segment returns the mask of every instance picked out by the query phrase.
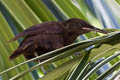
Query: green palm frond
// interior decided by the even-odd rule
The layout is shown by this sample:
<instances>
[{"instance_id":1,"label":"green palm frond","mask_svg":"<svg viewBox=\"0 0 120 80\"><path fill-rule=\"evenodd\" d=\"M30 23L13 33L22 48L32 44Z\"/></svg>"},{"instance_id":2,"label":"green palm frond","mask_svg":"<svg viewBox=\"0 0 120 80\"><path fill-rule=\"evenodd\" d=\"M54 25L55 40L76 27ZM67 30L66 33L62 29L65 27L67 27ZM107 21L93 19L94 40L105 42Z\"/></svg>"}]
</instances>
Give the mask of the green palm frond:
<instances>
[{"instance_id":1,"label":"green palm frond","mask_svg":"<svg viewBox=\"0 0 120 80\"><path fill-rule=\"evenodd\" d=\"M8 43L7 41L13 38L16 34L33 25L38 24L42 22L49 21L56 21L58 20L53 12L47 7L45 3L44 4L42 0L35 1L37 0L1 0L0 3L0 77L4 80L9 80L7 79L14 80L18 79L23 80L32 80L36 79L43 80L71 80L75 79L77 80L88 79L93 80L98 79L96 80L101 80L107 77L111 74L112 74L111 80L118 76L120 68L119 66L120 64L120 52L119 54L120 48L119 49L120 43L120 39L119 41L120 34L119 29L106 29L111 32L113 32L106 35L97 33L93 33L93 32L82 35L88 40L81 41L81 39L79 36L77 39L78 42L72 44L55 50L26 61L23 56L21 56L12 61L9 60L9 55L18 47L19 43L18 41L12 42L13 43ZM63 20L76 17L76 18L80 18L99 28L103 28L101 24L93 13L90 9L86 4L84 0L50 0L51 5L53 6L55 11L57 11L60 16ZM32 67L28 64L32 64L32 61L49 56L53 55L53 57L40 63L36 64ZM109 69L100 75L97 74L97 72L103 65L108 64L109 62ZM116 3L118 7L117 1L119 4L119 0L113 1L115 3L111 3L107 0L104 2L108 3L108 7L109 5L113 5L109 7L116 7L115 5ZM35 78L35 76L33 75L41 76L42 73L40 67L41 66L46 70L47 74L42 75L42 79L41 77ZM119 18L115 10L113 10L114 11L113 13L115 17L116 17L119 22ZM102 61L96 62L97 61L102 58L104 58ZM34 75L34 72L31 74L32 71L36 71ZM89 48L93 45L95 45L91 48Z\"/></svg>"}]
</instances>

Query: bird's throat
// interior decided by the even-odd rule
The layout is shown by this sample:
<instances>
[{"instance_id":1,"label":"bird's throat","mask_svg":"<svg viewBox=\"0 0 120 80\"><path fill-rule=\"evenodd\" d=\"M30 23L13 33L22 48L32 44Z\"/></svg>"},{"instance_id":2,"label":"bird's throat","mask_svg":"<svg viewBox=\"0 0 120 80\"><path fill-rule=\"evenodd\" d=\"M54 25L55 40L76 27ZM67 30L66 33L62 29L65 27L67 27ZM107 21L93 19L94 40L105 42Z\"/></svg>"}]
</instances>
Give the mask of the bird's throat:
<instances>
[{"instance_id":1,"label":"bird's throat","mask_svg":"<svg viewBox=\"0 0 120 80\"><path fill-rule=\"evenodd\" d=\"M64 41L65 39L64 43L65 41L65 46L73 43L75 40L79 35L74 33L71 33L67 34L67 32L64 36Z\"/></svg>"}]
</instances>

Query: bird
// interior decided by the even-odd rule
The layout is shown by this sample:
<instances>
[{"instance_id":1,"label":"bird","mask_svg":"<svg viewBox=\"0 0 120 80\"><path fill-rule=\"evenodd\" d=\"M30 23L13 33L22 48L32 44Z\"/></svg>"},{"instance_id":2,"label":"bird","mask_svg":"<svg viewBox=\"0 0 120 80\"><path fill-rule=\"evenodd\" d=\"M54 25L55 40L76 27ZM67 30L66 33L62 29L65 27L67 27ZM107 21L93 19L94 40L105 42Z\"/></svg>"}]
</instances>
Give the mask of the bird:
<instances>
[{"instance_id":1,"label":"bird","mask_svg":"<svg viewBox=\"0 0 120 80\"><path fill-rule=\"evenodd\" d=\"M92 31L97 32L99 32L104 34L108 34L108 32L104 30L97 28L90 24L88 22L78 18L70 18L72 19L68 19L63 21L54 21L44 22L40 24L35 25L28 28L22 32L21 32L8 42L11 42L17 40L22 37L24 37L23 41L20 44L16 50L14 51L13 52L9 57L10 60L12 60L19 56L23 54L26 59L28 60L40 55L44 54L51 51L68 45L72 44L78 36ZM53 56L49 56L44 59L40 59L38 60L43 61L52 57Z\"/></svg>"}]
</instances>

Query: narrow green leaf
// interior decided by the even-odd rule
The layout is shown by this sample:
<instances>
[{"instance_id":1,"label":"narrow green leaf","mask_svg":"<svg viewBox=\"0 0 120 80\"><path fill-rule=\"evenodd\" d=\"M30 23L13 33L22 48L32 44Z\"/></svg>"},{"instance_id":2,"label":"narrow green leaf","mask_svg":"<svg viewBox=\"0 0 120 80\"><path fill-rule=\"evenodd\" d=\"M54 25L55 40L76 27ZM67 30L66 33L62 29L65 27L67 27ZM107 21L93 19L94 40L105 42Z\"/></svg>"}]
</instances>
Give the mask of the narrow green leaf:
<instances>
[{"instance_id":1,"label":"narrow green leaf","mask_svg":"<svg viewBox=\"0 0 120 80\"><path fill-rule=\"evenodd\" d=\"M117 4L118 2L120 6L120 0L116 0Z\"/></svg>"},{"instance_id":2,"label":"narrow green leaf","mask_svg":"<svg viewBox=\"0 0 120 80\"><path fill-rule=\"evenodd\" d=\"M39 56L35 58L29 60L21 63L5 71L5 72L15 68L28 62L30 62L36 60L40 58L43 58L47 56L51 56L54 55L54 56L58 54L59 54L61 55L60 56L51 61L49 62L51 62L62 59L63 58L67 57L73 54L74 53L84 49L94 44L101 43L102 43L113 40L114 39L118 39L119 34L120 36L119 32L117 33L112 34L112 33L106 36L102 36L98 37L83 41L69 45L55 50L47 53ZM63 54L60 54L61 52Z\"/></svg>"},{"instance_id":3,"label":"narrow green leaf","mask_svg":"<svg viewBox=\"0 0 120 80\"><path fill-rule=\"evenodd\" d=\"M120 75L120 70L118 71L114 74L113 75L109 80L114 80L116 77Z\"/></svg>"},{"instance_id":4,"label":"narrow green leaf","mask_svg":"<svg viewBox=\"0 0 120 80\"><path fill-rule=\"evenodd\" d=\"M120 40L113 40L113 41L103 44L98 48L92 50L91 53L89 60L93 59L91 60L94 61L95 61L103 57L112 55L114 52L120 50L119 45L120 47Z\"/></svg>"},{"instance_id":5,"label":"narrow green leaf","mask_svg":"<svg viewBox=\"0 0 120 80\"><path fill-rule=\"evenodd\" d=\"M86 53L84 57L83 57L78 65L71 74L67 80L73 80L74 79L79 80L79 77L78 76L81 72L83 68L84 68L87 61L89 57L89 54L91 53Z\"/></svg>"},{"instance_id":6,"label":"narrow green leaf","mask_svg":"<svg viewBox=\"0 0 120 80\"><path fill-rule=\"evenodd\" d=\"M116 68L120 67L120 61L117 62L109 69L97 78L96 80L102 80L106 77L108 76L116 70Z\"/></svg>"},{"instance_id":7,"label":"narrow green leaf","mask_svg":"<svg viewBox=\"0 0 120 80\"><path fill-rule=\"evenodd\" d=\"M54 57L46 60L30 68L22 72L15 76L10 79L11 80L15 80L20 78L24 76L28 73L34 70L42 65L43 65L50 62L51 61L60 56L58 56L58 55Z\"/></svg>"},{"instance_id":8,"label":"narrow green leaf","mask_svg":"<svg viewBox=\"0 0 120 80\"><path fill-rule=\"evenodd\" d=\"M28 6L25 2L24 0L15 0L17 1L12 0L8 1L9 0L1 0L2 3L12 16L18 23L23 29L25 29L29 27L30 26L40 23L41 21L35 14Z\"/></svg>"},{"instance_id":9,"label":"narrow green leaf","mask_svg":"<svg viewBox=\"0 0 120 80\"><path fill-rule=\"evenodd\" d=\"M57 8L58 9L62 12L67 16L71 18L76 18L74 17L79 18L80 18L84 20L87 20L85 16L81 13L79 9L74 6L74 4L70 1L72 0L52 0L52 1ZM61 4L61 2L62 2L62 3Z\"/></svg>"},{"instance_id":10,"label":"narrow green leaf","mask_svg":"<svg viewBox=\"0 0 120 80\"><path fill-rule=\"evenodd\" d=\"M87 73L88 68L89 68L90 63L91 62L87 63L78 76L76 80L81 80Z\"/></svg>"},{"instance_id":11,"label":"narrow green leaf","mask_svg":"<svg viewBox=\"0 0 120 80\"><path fill-rule=\"evenodd\" d=\"M102 61L97 65L89 72L88 71L88 75L87 73L86 75L83 79L83 80L87 80L92 74L102 66L116 57L120 55L120 52L119 51L117 52L113 55L109 57Z\"/></svg>"},{"instance_id":12,"label":"narrow green leaf","mask_svg":"<svg viewBox=\"0 0 120 80\"><path fill-rule=\"evenodd\" d=\"M48 21L56 21L57 19L55 17L50 11L44 4L42 0L25 0L25 1L34 12L43 22Z\"/></svg>"},{"instance_id":13,"label":"narrow green leaf","mask_svg":"<svg viewBox=\"0 0 120 80\"><path fill-rule=\"evenodd\" d=\"M88 8L88 4L87 6L85 0L76 0L76 4L78 1L78 5L80 9L80 10L85 17L86 15L86 17L91 24L98 28L103 28L103 27L93 13L92 11L91 13L89 6Z\"/></svg>"},{"instance_id":14,"label":"narrow green leaf","mask_svg":"<svg viewBox=\"0 0 120 80\"><path fill-rule=\"evenodd\" d=\"M12 52L18 45L18 42L12 43L11 44L7 43L8 40L14 36L14 35L8 24L3 16L1 12L0 13L0 21L1 19L0 24L0 45L1 43L0 48L0 57L3 57L0 59L1 61L0 60L1 67L0 72L5 70L8 69L8 68L18 64L19 63L20 63L25 60L22 55L21 57L20 57L13 62L9 60L9 56ZM5 77L2 77L3 79L8 80L8 79L22 71L25 71L23 70L28 68L27 64L26 66L25 64L24 66L17 68L16 69L9 72L5 74L0 75L2 76L2 75ZM21 79L27 79L31 80L32 78L30 74L27 75Z\"/></svg>"},{"instance_id":15,"label":"narrow green leaf","mask_svg":"<svg viewBox=\"0 0 120 80\"><path fill-rule=\"evenodd\" d=\"M79 61L79 59L80 57L76 58L75 58L63 64L55 69L51 72L50 72L42 78L39 80L55 80L56 78L56 80L62 75L63 77L63 73L64 75L67 71L68 73L70 69L74 67L75 67L75 66Z\"/></svg>"}]
</instances>

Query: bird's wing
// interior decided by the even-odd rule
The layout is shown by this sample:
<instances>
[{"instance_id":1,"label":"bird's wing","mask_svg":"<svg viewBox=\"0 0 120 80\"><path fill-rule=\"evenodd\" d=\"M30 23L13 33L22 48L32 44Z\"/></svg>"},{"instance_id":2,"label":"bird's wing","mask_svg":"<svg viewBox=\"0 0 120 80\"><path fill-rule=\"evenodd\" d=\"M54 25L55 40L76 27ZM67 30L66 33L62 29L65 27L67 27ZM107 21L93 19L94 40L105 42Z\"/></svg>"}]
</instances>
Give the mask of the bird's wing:
<instances>
[{"instance_id":1,"label":"bird's wing","mask_svg":"<svg viewBox=\"0 0 120 80\"><path fill-rule=\"evenodd\" d=\"M29 37L25 37L25 38L20 45L13 53L10 57L9 56L10 60L12 60L22 54L24 54L24 56L28 59L35 57L34 52L37 52L39 56L40 55L56 49L60 48L64 46L64 41L62 36L58 34L40 34L38 35L37 35Z\"/></svg>"},{"instance_id":2,"label":"bird's wing","mask_svg":"<svg viewBox=\"0 0 120 80\"><path fill-rule=\"evenodd\" d=\"M63 47L64 47L64 40L62 36L63 35L55 34L54 34L50 36L49 35L49 39L52 45L53 50L54 49L57 49Z\"/></svg>"},{"instance_id":3,"label":"bird's wing","mask_svg":"<svg viewBox=\"0 0 120 80\"><path fill-rule=\"evenodd\" d=\"M35 45L37 45L43 49L43 48L47 50L48 49L50 49L51 50L60 48L64 46L64 41L62 35L58 34L41 34L34 37L35 42L33 42L37 44Z\"/></svg>"},{"instance_id":4,"label":"bird's wing","mask_svg":"<svg viewBox=\"0 0 120 80\"><path fill-rule=\"evenodd\" d=\"M43 34L43 35L36 36L37 39L35 40L40 42L37 42L37 45L40 47L38 48L37 53L41 53L37 55L41 55L41 54L44 54L48 52L59 48L64 47L64 40L63 38L62 35L59 35L59 34ZM54 54L51 54L41 58L40 58L40 61L43 61L52 57L56 55L57 55L55 52ZM40 39L40 37L43 37ZM39 38L39 39L38 39Z\"/></svg>"},{"instance_id":5,"label":"bird's wing","mask_svg":"<svg viewBox=\"0 0 120 80\"><path fill-rule=\"evenodd\" d=\"M9 41L8 42L14 41L21 37L26 36L30 36L40 34L51 34L58 33L62 33L63 30L60 28L60 24L57 22L47 22L45 23L39 24L35 26L33 26L25 30L17 35L12 39Z\"/></svg>"}]
</instances>

